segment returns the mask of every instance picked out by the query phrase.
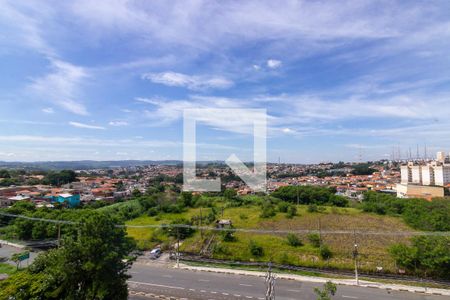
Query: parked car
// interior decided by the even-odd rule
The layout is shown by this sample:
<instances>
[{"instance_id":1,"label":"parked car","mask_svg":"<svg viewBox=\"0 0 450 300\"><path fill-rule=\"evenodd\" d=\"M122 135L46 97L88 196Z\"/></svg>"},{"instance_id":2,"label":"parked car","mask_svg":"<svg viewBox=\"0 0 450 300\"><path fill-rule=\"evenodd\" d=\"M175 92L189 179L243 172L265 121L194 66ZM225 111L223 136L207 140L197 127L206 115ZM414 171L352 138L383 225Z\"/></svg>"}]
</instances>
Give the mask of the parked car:
<instances>
[{"instance_id":1,"label":"parked car","mask_svg":"<svg viewBox=\"0 0 450 300\"><path fill-rule=\"evenodd\" d=\"M156 259L160 257L162 252L161 253L161 249L160 248L156 248L152 250L151 250L150 254L150 258L152 259Z\"/></svg>"}]
</instances>

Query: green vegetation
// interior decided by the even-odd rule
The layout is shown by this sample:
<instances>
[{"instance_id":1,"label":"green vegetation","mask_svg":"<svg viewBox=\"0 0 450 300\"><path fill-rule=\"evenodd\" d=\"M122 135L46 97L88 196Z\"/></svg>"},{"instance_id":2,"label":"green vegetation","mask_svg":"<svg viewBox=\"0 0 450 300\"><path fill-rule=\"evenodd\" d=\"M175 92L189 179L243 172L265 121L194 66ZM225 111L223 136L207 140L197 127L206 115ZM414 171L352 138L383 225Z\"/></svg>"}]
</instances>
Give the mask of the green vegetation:
<instances>
[{"instance_id":1,"label":"green vegetation","mask_svg":"<svg viewBox=\"0 0 450 300\"><path fill-rule=\"evenodd\" d=\"M411 246L404 244L396 244L390 247L390 252L397 264L412 273L420 273L425 276L432 275L437 277L450 279L450 237L430 236L420 236L412 238Z\"/></svg>"},{"instance_id":2,"label":"green vegetation","mask_svg":"<svg viewBox=\"0 0 450 300\"><path fill-rule=\"evenodd\" d=\"M315 289L314 287L314 291L317 295L317 300L331 300L331 296L333 296L336 294L337 288L336 284L334 284L330 281L328 281L323 285L322 289L316 287Z\"/></svg>"},{"instance_id":3,"label":"green vegetation","mask_svg":"<svg viewBox=\"0 0 450 300\"><path fill-rule=\"evenodd\" d=\"M287 241L290 246L294 247L298 247L303 245L302 241L297 237L297 235L290 233L287 236Z\"/></svg>"},{"instance_id":4,"label":"green vegetation","mask_svg":"<svg viewBox=\"0 0 450 300\"><path fill-rule=\"evenodd\" d=\"M380 215L388 215L401 216L406 223L416 229L427 231L450 231L450 199L446 198L442 199L433 199L433 201L429 201L422 199L400 199L390 195L373 192L367 192L364 196L362 207L363 211L369 212L373 212Z\"/></svg>"},{"instance_id":5,"label":"green vegetation","mask_svg":"<svg viewBox=\"0 0 450 300\"><path fill-rule=\"evenodd\" d=\"M11 275L15 273L17 268L9 264L5 263L0 263L0 274L6 274Z\"/></svg>"},{"instance_id":6,"label":"green vegetation","mask_svg":"<svg viewBox=\"0 0 450 300\"><path fill-rule=\"evenodd\" d=\"M76 181L76 174L74 171L70 170L63 170L59 172L48 172L44 178L43 181L44 184L49 184L54 186L58 186Z\"/></svg>"},{"instance_id":7,"label":"green vegetation","mask_svg":"<svg viewBox=\"0 0 450 300\"><path fill-rule=\"evenodd\" d=\"M126 236L123 229L114 227L115 221L111 218L99 213L93 213L80 219L80 224L72 227L72 233L65 236L62 248L54 249L39 255L34 262L28 269L16 273L0 283L0 299L127 299L128 293L126 281L129 277L126 273L131 263L122 261L132 249L132 244Z\"/></svg>"},{"instance_id":8,"label":"green vegetation","mask_svg":"<svg viewBox=\"0 0 450 300\"><path fill-rule=\"evenodd\" d=\"M322 187L314 186L286 186L278 189L270 195L272 196L288 202L302 204L332 205L334 206L343 207L348 206L348 199L341 196L335 195L335 190L331 188Z\"/></svg>"},{"instance_id":9,"label":"green vegetation","mask_svg":"<svg viewBox=\"0 0 450 300\"><path fill-rule=\"evenodd\" d=\"M399 267L406 269L408 273L419 273L425 276L442 276L443 272L431 270L443 270L446 265L441 262L429 263L435 258L429 258L425 261L414 256L414 270L408 262L413 252L414 242L406 235L365 235L365 231L390 232L402 232L416 230L447 230L449 225L448 198L431 202L417 199L397 199L387 195L368 192L361 206L347 207L348 200L335 202L334 189L302 186L282 188L270 196L262 195L239 196L233 190L225 190L223 194L216 193L197 195L185 192L179 193L167 188L164 192L151 191L129 201L101 207L72 210L66 209L38 209L26 202L18 203L5 211L36 217L78 221L95 211L108 215L116 222L137 226L127 228L128 235L134 239L138 249L146 250L158 245L165 249L173 248L178 236L181 240L180 251L214 258L241 261L260 261L321 268L353 269L352 251L355 238L359 246L361 270L373 272L380 266L386 272L396 273ZM8 225L0 230L5 237L18 239L53 238L57 237L57 228L54 224L2 217L0 221ZM228 231L198 230L185 227L174 228L174 224L215 227L218 219L231 220L232 224ZM281 231L308 230L316 233L278 234L270 231ZM329 234L328 231L349 231L356 230L356 234ZM69 225L62 225L61 230L63 236L71 234ZM150 228L142 225L165 225L165 228ZM258 233L235 230L239 229L262 230ZM438 252L429 251L430 255L438 259ZM428 244L440 243L440 236Z\"/></svg>"}]
</instances>

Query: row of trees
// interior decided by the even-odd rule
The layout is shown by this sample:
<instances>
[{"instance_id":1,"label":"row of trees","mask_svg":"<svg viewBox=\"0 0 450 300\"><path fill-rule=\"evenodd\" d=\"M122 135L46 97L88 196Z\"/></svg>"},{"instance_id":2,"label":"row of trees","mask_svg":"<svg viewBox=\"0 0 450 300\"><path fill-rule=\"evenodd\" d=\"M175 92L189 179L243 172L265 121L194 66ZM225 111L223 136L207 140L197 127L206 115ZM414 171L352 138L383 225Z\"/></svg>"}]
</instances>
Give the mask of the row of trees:
<instances>
[{"instance_id":1,"label":"row of trees","mask_svg":"<svg viewBox=\"0 0 450 300\"><path fill-rule=\"evenodd\" d=\"M428 231L450 231L450 198L437 199L433 199L433 201L427 201L423 199L400 199L388 194L382 194L374 192L367 192L364 196L362 204L362 209L367 212L372 212L383 215L386 214L388 215L401 216L406 223L416 229Z\"/></svg>"},{"instance_id":2,"label":"row of trees","mask_svg":"<svg viewBox=\"0 0 450 300\"><path fill-rule=\"evenodd\" d=\"M348 206L349 202L347 198L335 194L336 190L333 188L313 186L284 186L286 187L281 187L270 195L285 201L294 203L303 204L330 205L343 207Z\"/></svg>"}]
</instances>

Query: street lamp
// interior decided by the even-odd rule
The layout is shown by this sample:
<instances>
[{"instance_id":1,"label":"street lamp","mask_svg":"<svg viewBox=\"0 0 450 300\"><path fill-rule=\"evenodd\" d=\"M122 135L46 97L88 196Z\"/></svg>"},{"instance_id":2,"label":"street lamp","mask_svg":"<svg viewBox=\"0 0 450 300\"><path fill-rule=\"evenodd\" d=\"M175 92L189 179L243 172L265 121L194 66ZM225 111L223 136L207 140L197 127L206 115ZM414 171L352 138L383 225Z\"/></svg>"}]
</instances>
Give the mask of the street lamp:
<instances>
[{"instance_id":1,"label":"street lamp","mask_svg":"<svg viewBox=\"0 0 450 300\"><path fill-rule=\"evenodd\" d=\"M358 270L358 264L357 260L358 254L358 244L354 243L353 255L355 267L355 276L356 284L359 285Z\"/></svg>"}]
</instances>

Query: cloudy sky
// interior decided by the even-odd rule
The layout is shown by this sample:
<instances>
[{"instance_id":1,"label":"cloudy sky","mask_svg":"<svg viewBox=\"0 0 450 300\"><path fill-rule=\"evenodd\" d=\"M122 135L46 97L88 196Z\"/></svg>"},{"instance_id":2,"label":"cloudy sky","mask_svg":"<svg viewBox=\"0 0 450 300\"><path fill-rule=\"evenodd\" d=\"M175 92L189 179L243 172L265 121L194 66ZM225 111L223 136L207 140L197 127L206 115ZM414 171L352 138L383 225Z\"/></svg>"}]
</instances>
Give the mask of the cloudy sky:
<instances>
[{"instance_id":1,"label":"cloudy sky","mask_svg":"<svg viewBox=\"0 0 450 300\"><path fill-rule=\"evenodd\" d=\"M268 160L288 162L350 161L386 158L391 155L393 147L400 148L404 157L410 146L416 153L416 145L427 145L429 153L439 149L450 150L450 1L242 1L0 1L0 160L13 161L106 159L181 159L183 140L183 110L193 108L237 108L266 109L268 116ZM224 159L234 152L243 160L251 160L253 139L249 130L240 128L248 119L231 126L232 121L217 121L213 115L206 115L197 132L197 152L199 159Z\"/></svg>"}]
</instances>

